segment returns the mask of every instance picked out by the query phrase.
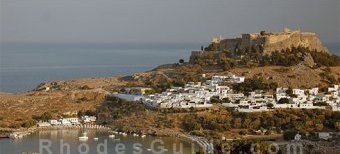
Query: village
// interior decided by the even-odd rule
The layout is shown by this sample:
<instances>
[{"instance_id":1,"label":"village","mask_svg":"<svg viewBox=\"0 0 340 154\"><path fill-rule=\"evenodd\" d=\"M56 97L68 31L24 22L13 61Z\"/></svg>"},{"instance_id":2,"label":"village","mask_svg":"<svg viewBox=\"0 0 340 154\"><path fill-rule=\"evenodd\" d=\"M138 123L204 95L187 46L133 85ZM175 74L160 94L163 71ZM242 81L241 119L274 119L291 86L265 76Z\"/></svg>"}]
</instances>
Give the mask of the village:
<instances>
[{"instance_id":1,"label":"village","mask_svg":"<svg viewBox=\"0 0 340 154\"><path fill-rule=\"evenodd\" d=\"M259 112L282 108L303 109L326 109L326 107L330 108L334 111L340 111L340 94L339 96L340 89L338 84L328 88L326 92L319 92L319 88L303 89L294 89L278 87L274 93L270 93L262 90L256 90L246 94L237 92L229 86L223 85L221 84L226 82L233 83L241 83L245 81L245 77L239 76L232 75L228 76L212 76L212 78L203 83L199 82L187 82L184 87L172 87L164 92L147 95L144 92L150 90L150 88L136 87L129 88L123 93L114 93L113 96L132 101L137 101L141 102L146 106L154 108L208 108L213 106L216 99L220 100L223 106L235 109L235 111L242 112Z\"/></svg>"},{"instance_id":2,"label":"village","mask_svg":"<svg viewBox=\"0 0 340 154\"><path fill-rule=\"evenodd\" d=\"M37 124L38 127L51 127L56 126L54 127L63 126L78 126L82 124L95 124L97 120L96 116L90 116L84 115L79 118L77 117L64 118L58 119L51 119L47 121L42 121Z\"/></svg>"}]
</instances>

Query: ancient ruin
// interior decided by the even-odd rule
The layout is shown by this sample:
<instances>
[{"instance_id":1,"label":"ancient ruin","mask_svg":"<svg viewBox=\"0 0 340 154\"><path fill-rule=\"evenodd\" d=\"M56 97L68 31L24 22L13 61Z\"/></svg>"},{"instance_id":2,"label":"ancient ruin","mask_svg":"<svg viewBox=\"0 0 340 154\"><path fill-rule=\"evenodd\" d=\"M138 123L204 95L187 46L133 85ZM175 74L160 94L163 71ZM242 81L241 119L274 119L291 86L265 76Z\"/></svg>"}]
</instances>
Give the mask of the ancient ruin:
<instances>
[{"instance_id":1,"label":"ancient ruin","mask_svg":"<svg viewBox=\"0 0 340 154\"><path fill-rule=\"evenodd\" d=\"M287 28L283 28L285 29L281 32L268 32L262 31L259 33L248 33L244 34L239 38L224 39L220 38L213 38L212 43L217 44L220 51L227 50L232 52L242 50L250 50L253 48L259 48L263 54L269 54L275 51L287 50L287 48L298 47L300 46L309 48L311 50L316 50L320 52L328 52L328 48L324 47L322 43L315 33L311 32L302 32L298 30L293 31Z\"/></svg>"}]
</instances>

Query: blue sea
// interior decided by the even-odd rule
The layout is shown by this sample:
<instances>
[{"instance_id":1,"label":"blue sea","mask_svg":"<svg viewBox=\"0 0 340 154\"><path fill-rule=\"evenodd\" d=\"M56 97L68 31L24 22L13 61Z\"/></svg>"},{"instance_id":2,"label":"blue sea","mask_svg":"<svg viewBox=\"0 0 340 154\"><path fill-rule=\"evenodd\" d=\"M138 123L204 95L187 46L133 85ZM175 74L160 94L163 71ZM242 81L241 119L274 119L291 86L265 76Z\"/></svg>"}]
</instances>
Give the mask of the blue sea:
<instances>
[{"instance_id":1,"label":"blue sea","mask_svg":"<svg viewBox=\"0 0 340 154\"><path fill-rule=\"evenodd\" d=\"M0 44L0 92L10 92L14 93L27 91L32 89L43 82L53 80L64 80L91 77L108 77L116 75L127 75L152 69L161 64L176 63L180 59L188 61L191 51L200 49L201 45L207 45L207 43L192 43L146 44L96 44L50 44L8 43L6 44ZM340 55L338 52L333 51L340 51L339 43L326 43L325 45L334 53Z\"/></svg>"},{"instance_id":2,"label":"blue sea","mask_svg":"<svg viewBox=\"0 0 340 154\"><path fill-rule=\"evenodd\" d=\"M91 77L108 77L116 75L128 75L136 72L140 72L152 69L161 64L176 63L181 59L188 60L191 51L200 49L201 43L164 44L27 44L12 44L0 44L0 92L10 92L14 93L27 91L32 89L44 81L57 80L64 80Z\"/></svg>"}]
</instances>

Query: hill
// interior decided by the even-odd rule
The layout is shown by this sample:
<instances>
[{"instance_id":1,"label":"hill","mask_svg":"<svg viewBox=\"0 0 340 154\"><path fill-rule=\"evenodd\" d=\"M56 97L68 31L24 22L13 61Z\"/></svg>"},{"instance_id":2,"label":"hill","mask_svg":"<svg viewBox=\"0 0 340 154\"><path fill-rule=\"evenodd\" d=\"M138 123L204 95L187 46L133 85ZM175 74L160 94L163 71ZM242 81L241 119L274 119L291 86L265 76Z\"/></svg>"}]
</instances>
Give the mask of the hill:
<instances>
[{"instance_id":1,"label":"hill","mask_svg":"<svg viewBox=\"0 0 340 154\"><path fill-rule=\"evenodd\" d=\"M75 114L82 110L96 111L102 104L108 94L119 91L123 87L131 87L136 86L151 87L156 92L161 92L172 86L183 86L185 82L196 81L206 81L202 76L203 73L208 78L214 75L222 75L233 74L245 77L249 79L255 76L262 76L265 82L274 83L281 87L304 88L318 87L322 88L332 84L340 84L340 58L334 55L330 55L328 51L320 52L301 46L281 51L277 51L266 54L255 49L247 52L235 52L214 50L213 44L204 51L199 51L199 54L192 53L189 62L162 65L152 70L138 73L128 76L106 77L81 79L64 81L52 81L40 84L39 86L31 91L16 94L0 93L0 127L7 127L18 128L29 120L41 115L45 112L49 112L55 117L71 114Z\"/></svg>"}]
</instances>

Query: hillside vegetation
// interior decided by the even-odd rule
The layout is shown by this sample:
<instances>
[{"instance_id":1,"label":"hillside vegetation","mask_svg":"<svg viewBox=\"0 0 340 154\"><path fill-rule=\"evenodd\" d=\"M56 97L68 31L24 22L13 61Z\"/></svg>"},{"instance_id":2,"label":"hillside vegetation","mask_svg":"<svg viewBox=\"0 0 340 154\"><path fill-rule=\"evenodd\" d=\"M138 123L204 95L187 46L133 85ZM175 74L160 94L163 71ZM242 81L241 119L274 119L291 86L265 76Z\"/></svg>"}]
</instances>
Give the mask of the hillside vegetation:
<instances>
[{"instance_id":1,"label":"hillside vegetation","mask_svg":"<svg viewBox=\"0 0 340 154\"><path fill-rule=\"evenodd\" d=\"M153 110L145 108L142 104L127 101L116 98L108 98L106 102L99 112L100 113L108 113L112 119L111 125L120 130L127 130L136 132L151 133L161 135L168 135L172 133L167 131L167 130L171 129L173 133L180 132L187 132L196 135L212 138L217 138L220 136L234 137L247 134L252 135L256 135L255 130L264 129L268 130L267 135L281 133L281 131L295 130L301 133L319 131L330 129L333 130L340 130L340 112L331 112L328 110L295 110L291 109L275 110L271 112L247 113L242 113L233 111L218 105L210 109L167 109Z\"/></svg>"},{"instance_id":2,"label":"hillside vegetation","mask_svg":"<svg viewBox=\"0 0 340 154\"><path fill-rule=\"evenodd\" d=\"M190 64L197 64L201 66L216 66L226 70L234 68L239 67L278 66L293 66L298 64L306 60L312 60L312 67L319 67L326 66L324 67L339 66L340 64L340 59L337 55L333 55L326 52L319 52L315 50L310 50L305 47L293 47L291 48L287 48L286 50L276 51L270 54L263 54L260 49L256 48L252 48L245 51L241 50L233 52L227 51L213 51L215 50L202 51L197 53L193 53L190 58Z\"/></svg>"}]
</instances>

